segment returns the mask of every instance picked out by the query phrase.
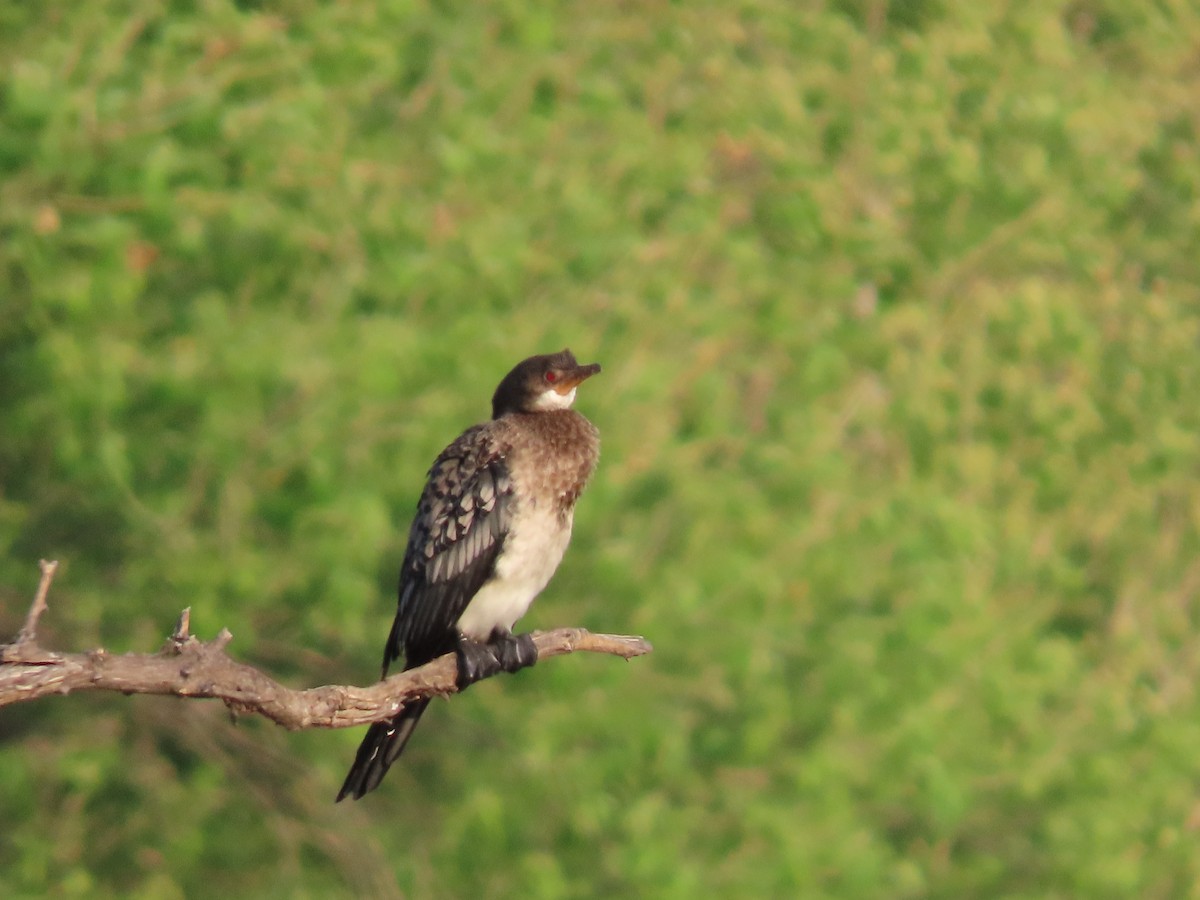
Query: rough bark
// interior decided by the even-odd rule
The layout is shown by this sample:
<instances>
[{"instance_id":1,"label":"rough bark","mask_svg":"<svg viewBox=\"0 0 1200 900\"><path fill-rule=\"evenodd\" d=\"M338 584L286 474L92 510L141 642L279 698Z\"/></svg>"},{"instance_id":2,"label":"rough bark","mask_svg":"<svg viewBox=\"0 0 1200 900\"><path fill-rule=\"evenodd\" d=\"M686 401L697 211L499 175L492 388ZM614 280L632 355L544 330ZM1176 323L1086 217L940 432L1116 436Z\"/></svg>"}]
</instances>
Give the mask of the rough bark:
<instances>
[{"instance_id":1,"label":"rough bark","mask_svg":"<svg viewBox=\"0 0 1200 900\"><path fill-rule=\"evenodd\" d=\"M189 633L190 610L184 610L173 634L158 653L112 655L100 648L79 654L50 651L37 644L36 632L57 563L42 561L42 579L23 628L14 642L0 647L0 706L83 690L99 690L166 695L188 698L218 698L238 713L258 713L289 729L351 727L391 718L407 702L415 698L456 693L457 662L451 653L418 668L397 674L368 687L329 685L300 690L286 687L254 667L234 661L225 651L233 636L224 628L212 641L201 641ZM628 659L651 652L652 646L641 637L592 633L580 627L533 633L539 660L580 651L606 653Z\"/></svg>"}]
</instances>

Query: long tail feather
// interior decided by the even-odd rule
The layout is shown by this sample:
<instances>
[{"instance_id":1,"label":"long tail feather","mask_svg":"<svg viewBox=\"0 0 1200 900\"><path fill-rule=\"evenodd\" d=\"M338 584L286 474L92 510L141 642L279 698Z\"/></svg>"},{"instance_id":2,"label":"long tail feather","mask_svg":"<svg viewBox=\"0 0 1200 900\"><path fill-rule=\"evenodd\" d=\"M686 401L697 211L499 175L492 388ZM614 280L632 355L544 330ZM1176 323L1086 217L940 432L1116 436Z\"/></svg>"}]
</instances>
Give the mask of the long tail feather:
<instances>
[{"instance_id":1,"label":"long tail feather","mask_svg":"<svg viewBox=\"0 0 1200 900\"><path fill-rule=\"evenodd\" d=\"M371 725L359 748L354 762L337 797L338 802L349 796L357 800L377 787L390 767L401 754L419 720L429 703L429 699L420 699L408 705L393 719Z\"/></svg>"}]
</instances>

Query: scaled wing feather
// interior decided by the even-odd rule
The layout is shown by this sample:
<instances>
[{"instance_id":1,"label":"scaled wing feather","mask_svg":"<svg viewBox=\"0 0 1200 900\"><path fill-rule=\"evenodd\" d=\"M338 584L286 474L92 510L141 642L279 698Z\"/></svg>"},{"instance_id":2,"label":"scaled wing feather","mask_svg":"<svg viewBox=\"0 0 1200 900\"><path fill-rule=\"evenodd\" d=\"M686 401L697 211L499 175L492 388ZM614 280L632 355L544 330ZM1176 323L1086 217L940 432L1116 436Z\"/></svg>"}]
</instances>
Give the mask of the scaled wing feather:
<instances>
[{"instance_id":1,"label":"scaled wing feather","mask_svg":"<svg viewBox=\"0 0 1200 900\"><path fill-rule=\"evenodd\" d=\"M504 456L505 448L488 439L481 425L467 431L438 457L433 465L413 523L402 569L398 611L385 652L384 668L404 654L407 667L421 664L453 648L447 640L467 604L488 578L509 528L515 499Z\"/></svg>"}]
</instances>

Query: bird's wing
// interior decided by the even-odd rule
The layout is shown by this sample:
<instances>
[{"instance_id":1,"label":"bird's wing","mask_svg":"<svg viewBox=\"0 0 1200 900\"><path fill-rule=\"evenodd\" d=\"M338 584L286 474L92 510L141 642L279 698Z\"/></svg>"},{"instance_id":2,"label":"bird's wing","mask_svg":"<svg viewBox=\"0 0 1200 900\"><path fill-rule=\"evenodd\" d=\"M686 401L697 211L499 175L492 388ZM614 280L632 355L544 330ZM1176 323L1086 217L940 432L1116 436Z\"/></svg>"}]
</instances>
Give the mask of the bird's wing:
<instances>
[{"instance_id":1,"label":"bird's wing","mask_svg":"<svg viewBox=\"0 0 1200 900\"><path fill-rule=\"evenodd\" d=\"M454 627L472 597L487 580L508 531L514 503L513 486L504 457L506 446L490 437L487 424L468 429L438 457L431 469L411 530L400 579L398 612L385 650L384 670L403 653L410 667L453 649Z\"/></svg>"}]
</instances>

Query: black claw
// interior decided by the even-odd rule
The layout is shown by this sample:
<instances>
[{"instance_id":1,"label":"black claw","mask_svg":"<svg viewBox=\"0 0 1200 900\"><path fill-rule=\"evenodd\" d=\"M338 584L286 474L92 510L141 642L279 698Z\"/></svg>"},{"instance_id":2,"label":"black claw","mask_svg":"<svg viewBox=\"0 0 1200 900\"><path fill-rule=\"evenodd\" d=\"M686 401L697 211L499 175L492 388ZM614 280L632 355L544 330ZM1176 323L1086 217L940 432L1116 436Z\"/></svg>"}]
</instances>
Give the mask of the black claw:
<instances>
[{"instance_id":1,"label":"black claw","mask_svg":"<svg viewBox=\"0 0 1200 900\"><path fill-rule=\"evenodd\" d=\"M490 645L476 642L461 636L456 646L458 666L457 686L459 691L464 690L472 684L495 674L501 670L501 663Z\"/></svg>"},{"instance_id":2,"label":"black claw","mask_svg":"<svg viewBox=\"0 0 1200 900\"><path fill-rule=\"evenodd\" d=\"M531 634L527 633L515 635L509 632L493 633L491 643L495 650L495 657L503 671L511 673L523 668L534 665L537 661L538 656L536 647Z\"/></svg>"}]
</instances>

